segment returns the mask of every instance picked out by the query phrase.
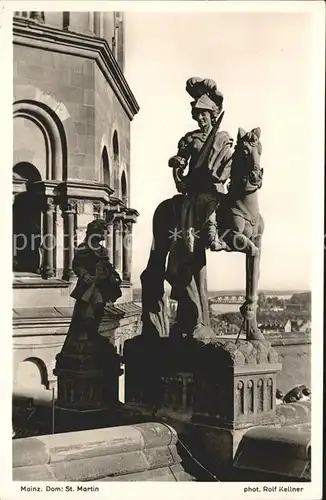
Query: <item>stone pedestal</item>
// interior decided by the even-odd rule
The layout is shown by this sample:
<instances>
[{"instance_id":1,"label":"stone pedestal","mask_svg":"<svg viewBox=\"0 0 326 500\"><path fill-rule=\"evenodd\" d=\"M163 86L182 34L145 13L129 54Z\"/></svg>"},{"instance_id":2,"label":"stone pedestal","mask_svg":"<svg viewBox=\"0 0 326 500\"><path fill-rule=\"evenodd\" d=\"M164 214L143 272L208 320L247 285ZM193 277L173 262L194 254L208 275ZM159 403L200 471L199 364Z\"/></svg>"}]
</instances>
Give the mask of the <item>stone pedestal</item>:
<instances>
[{"instance_id":1,"label":"stone pedestal","mask_svg":"<svg viewBox=\"0 0 326 500\"><path fill-rule=\"evenodd\" d=\"M84 429L102 427L109 424L114 417L115 411L120 407L118 396L118 383L120 372L120 358L116 353L113 345L98 334L90 338L83 338L73 339L64 345L62 351L57 357L54 373L58 378L58 395L56 403L56 411L55 420L60 431Z\"/></svg>"},{"instance_id":2,"label":"stone pedestal","mask_svg":"<svg viewBox=\"0 0 326 500\"><path fill-rule=\"evenodd\" d=\"M180 436L187 442L195 456L210 468L215 466L215 473L227 470L232 464L235 453L242 436L250 427L266 425L279 425L279 418L276 413L276 374L281 370L281 366L277 361L277 353L269 344L241 341L237 343L226 341L203 342L195 339L174 341L170 338L145 339L142 335L125 343L125 369L126 385L125 402L130 411L134 410L145 419L155 417L168 422L175 427Z\"/></svg>"}]
</instances>

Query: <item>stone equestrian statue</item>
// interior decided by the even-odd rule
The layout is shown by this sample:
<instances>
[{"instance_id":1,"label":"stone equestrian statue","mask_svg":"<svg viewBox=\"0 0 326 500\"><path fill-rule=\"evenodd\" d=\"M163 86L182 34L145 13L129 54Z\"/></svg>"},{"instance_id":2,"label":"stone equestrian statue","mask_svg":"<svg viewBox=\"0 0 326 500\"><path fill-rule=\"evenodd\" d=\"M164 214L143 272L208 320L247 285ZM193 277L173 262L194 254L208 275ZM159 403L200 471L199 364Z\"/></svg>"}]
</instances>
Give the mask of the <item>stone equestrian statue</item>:
<instances>
[{"instance_id":1,"label":"stone equestrian statue","mask_svg":"<svg viewBox=\"0 0 326 500\"><path fill-rule=\"evenodd\" d=\"M163 336L168 335L202 337L212 337L209 319L206 270L206 250L217 251L238 251L246 254L246 299L240 310L243 317L247 340L265 340L257 327L256 312L261 240L264 227L258 204L258 191L262 185L263 171L260 167L260 157L262 149L260 141L260 129L256 128L248 133L239 128L236 146L233 151L233 142L228 133L219 130L223 115L223 94L218 90L215 82L209 79L191 78L186 82L186 90L194 100L191 104L193 119L198 123L198 128L188 133L179 141L177 154L169 160L178 194L160 203L156 209L153 218L153 240L148 263L141 276L142 290L142 307L143 335ZM176 321L169 333L166 329L166 304L164 300L164 283L166 279L171 286L171 298L178 302Z\"/></svg>"}]
</instances>

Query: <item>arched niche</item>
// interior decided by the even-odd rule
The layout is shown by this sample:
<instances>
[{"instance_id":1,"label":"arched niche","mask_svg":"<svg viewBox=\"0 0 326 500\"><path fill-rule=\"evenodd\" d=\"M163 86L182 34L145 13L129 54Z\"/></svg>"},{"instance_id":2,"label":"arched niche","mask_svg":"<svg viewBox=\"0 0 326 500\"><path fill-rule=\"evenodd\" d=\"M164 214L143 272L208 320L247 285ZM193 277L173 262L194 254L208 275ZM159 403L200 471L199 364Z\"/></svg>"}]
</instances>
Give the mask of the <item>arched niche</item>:
<instances>
[{"instance_id":1,"label":"arched niche","mask_svg":"<svg viewBox=\"0 0 326 500\"><path fill-rule=\"evenodd\" d=\"M51 162L50 154L51 154L48 135L43 127L40 127L39 123L32 117L16 116L13 121L13 157L14 165L21 164L28 168L27 164L33 165L41 175L43 179L50 178ZM24 178L26 176L20 175Z\"/></svg>"},{"instance_id":2,"label":"arched niche","mask_svg":"<svg viewBox=\"0 0 326 500\"><path fill-rule=\"evenodd\" d=\"M40 251L42 238L42 212L44 204L44 189L41 183L42 177L38 169L32 163L23 161L14 165L13 170L13 183L20 181L25 183L25 191L16 194L13 205L12 231L13 235L13 271L23 273L41 273L41 255Z\"/></svg>"},{"instance_id":3,"label":"arched niche","mask_svg":"<svg viewBox=\"0 0 326 500\"><path fill-rule=\"evenodd\" d=\"M105 184L110 187L111 181L110 165L108 152L106 146L104 146L102 150L101 161L101 181Z\"/></svg>"},{"instance_id":4,"label":"arched niche","mask_svg":"<svg viewBox=\"0 0 326 500\"><path fill-rule=\"evenodd\" d=\"M13 174L15 178L25 179L29 183L42 181L42 177L39 171L34 165L29 162L22 161L17 163L16 163L13 168Z\"/></svg>"},{"instance_id":5,"label":"arched niche","mask_svg":"<svg viewBox=\"0 0 326 500\"><path fill-rule=\"evenodd\" d=\"M126 176L125 171L123 171L121 177L121 198L124 205L128 206L128 193Z\"/></svg>"},{"instance_id":6,"label":"arched niche","mask_svg":"<svg viewBox=\"0 0 326 500\"><path fill-rule=\"evenodd\" d=\"M19 364L16 374L16 385L23 388L32 389L47 389L49 384L47 371L45 363L41 359L34 357L27 358Z\"/></svg>"},{"instance_id":7,"label":"arched niche","mask_svg":"<svg viewBox=\"0 0 326 500\"><path fill-rule=\"evenodd\" d=\"M66 138L64 128L59 118L49 107L42 103L30 100L21 100L14 103L13 110L14 119L17 118L22 117L32 121L39 127L43 134L45 141L47 150L49 151L49 163L50 163L47 175L49 180L66 180L67 176L67 149Z\"/></svg>"},{"instance_id":8,"label":"arched niche","mask_svg":"<svg viewBox=\"0 0 326 500\"><path fill-rule=\"evenodd\" d=\"M118 134L116 130L115 130L113 134L112 142L112 146L114 162L118 164L119 164L119 143Z\"/></svg>"},{"instance_id":9,"label":"arched niche","mask_svg":"<svg viewBox=\"0 0 326 500\"><path fill-rule=\"evenodd\" d=\"M120 188L120 172L119 143L118 134L116 130L115 130L112 137L112 147L113 161L114 183L114 189L118 195Z\"/></svg>"}]
</instances>

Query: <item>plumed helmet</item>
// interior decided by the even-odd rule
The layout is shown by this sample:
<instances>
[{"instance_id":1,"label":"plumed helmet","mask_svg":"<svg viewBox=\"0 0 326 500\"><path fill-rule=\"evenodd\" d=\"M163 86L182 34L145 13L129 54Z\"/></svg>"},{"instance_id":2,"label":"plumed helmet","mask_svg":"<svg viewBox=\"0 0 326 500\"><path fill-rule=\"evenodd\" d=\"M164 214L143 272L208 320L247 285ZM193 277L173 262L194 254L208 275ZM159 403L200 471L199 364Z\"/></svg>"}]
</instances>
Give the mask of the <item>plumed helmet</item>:
<instances>
[{"instance_id":1,"label":"plumed helmet","mask_svg":"<svg viewBox=\"0 0 326 500\"><path fill-rule=\"evenodd\" d=\"M196 77L192 77L187 80L186 85L186 90L190 96L196 100L191 103L192 108L203 109L210 110L211 111L221 107L223 102L223 94L218 90L217 85L215 81L211 79L204 79Z\"/></svg>"}]
</instances>

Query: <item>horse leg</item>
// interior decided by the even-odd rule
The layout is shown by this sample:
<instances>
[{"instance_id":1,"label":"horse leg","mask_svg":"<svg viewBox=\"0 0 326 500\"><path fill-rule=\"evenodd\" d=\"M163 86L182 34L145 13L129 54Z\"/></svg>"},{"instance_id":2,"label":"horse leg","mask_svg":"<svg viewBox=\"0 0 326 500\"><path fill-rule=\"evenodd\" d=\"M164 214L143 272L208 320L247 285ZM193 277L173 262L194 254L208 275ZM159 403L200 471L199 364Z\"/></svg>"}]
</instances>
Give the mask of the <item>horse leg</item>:
<instances>
[{"instance_id":1,"label":"horse leg","mask_svg":"<svg viewBox=\"0 0 326 500\"><path fill-rule=\"evenodd\" d=\"M258 284L260 273L261 242L262 236L263 235L259 233L254 239L256 245L259 250L254 256L250 255L246 255L246 298L245 303L241 306L240 311L245 321L246 340L250 341L254 340L265 341L264 337L258 328L257 321L257 312L258 290Z\"/></svg>"},{"instance_id":2,"label":"horse leg","mask_svg":"<svg viewBox=\"0 0 326 500\"><path fill-rule=\"evenodd\" d=\"M162 336L167 335L168 325L164 302L164 285L167 255L169 251L171 243L171 239L169 235L170 226L173 226L173 211L172 200L165 200L156 208L153 218L153 240L147 267L141 274L142 298L142 311L143 333L149 335Z\"/></svg>"},{"instance_id":3,"label":"horse leg","mask_svg":"<svg viewBox=\"0 0 326 500\"><path fill-rule=\"evenodd\" d=\"M226 244L228 248L225 249L228 251L232 251L244 253L250 256L258 255L259 251L259 247L255 244L257 243L251 239L253 231L252 225L244 219L240 217L236 216L232 216L229 221L230 223L228 228L226 227L221 228L220 237Z\"/></svg>"}]
</instances>

